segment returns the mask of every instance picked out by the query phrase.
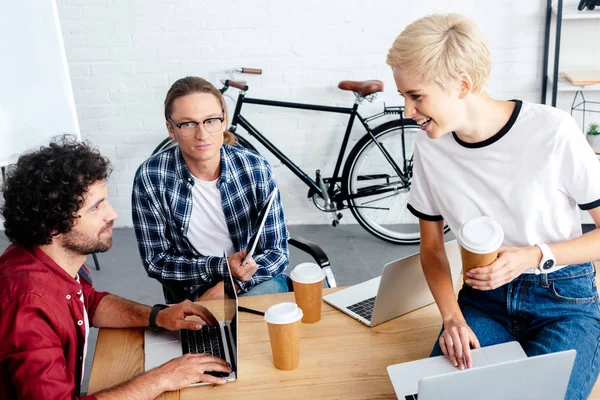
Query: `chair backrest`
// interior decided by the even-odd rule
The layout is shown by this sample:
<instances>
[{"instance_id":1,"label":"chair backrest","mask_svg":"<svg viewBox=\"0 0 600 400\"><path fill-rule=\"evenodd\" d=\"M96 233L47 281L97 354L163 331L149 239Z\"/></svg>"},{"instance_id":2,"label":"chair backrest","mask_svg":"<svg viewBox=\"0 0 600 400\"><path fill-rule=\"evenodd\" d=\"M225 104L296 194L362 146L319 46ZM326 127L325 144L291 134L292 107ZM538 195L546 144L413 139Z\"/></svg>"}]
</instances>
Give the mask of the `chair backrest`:
<instances>
[{"instance_id":1,"label":"chair backrest","mask_svg":"<svg viewBox=\"0 0 600 400\"><path fill-rule=\"evenodd\" d=\"M190 293L184 289L184 285L179 282L175 281L161 281L162 286L165 299L167 298L171 299L171 303L174 304L181 302L187 299L191 301L195 301L199 297L197 292L195 293Z\"/></svg>"},{"instance_id":2,"label":"chair backrest","mask_svg":"<svg viewBox=\"0 0 600 400\"><path fill-rule=\"evenodd\" d=\"M288 243L301 250L311 255L318 265L322 268L325 273L327 285L331 288L333 288L337 286L333 273L331 269L330 262L327 256L321 247L314 243L302 237L298 236L299 237L289 238Z\"/></svg>"}]
</instances>

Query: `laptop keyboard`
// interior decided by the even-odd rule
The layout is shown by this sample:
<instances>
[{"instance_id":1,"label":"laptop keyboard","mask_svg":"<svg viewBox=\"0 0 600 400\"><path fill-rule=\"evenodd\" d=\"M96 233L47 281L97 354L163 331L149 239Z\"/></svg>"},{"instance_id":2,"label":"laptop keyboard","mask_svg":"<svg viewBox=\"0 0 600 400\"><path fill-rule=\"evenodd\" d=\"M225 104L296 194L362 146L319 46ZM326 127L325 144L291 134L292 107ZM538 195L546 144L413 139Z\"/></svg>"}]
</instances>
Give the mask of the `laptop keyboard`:
<instances>
[{"instance_id":1,"label":"laptop keyboard","mask_svg":"<svg viewBox=\"0 0 600 400\"><path fill-rule=\"evenodd\" d=\"M405 396L405 400L416 400L418 399L418 395L416 394L412 394L414 395L407 395Z\"/></svg>"},{"instance_id":2,"label":"laptop keyboard","mask_svg":"<svg viewBox=\"0 0 600 400\"><path fill-rule=\"evenodd\" d=\"M365 300L349 306L346 308L359 315L369 321L371 320L375 302L376 296Z\"/></svg>"},{"instance_id":3,"label":"laptop keyboard","mask_svg":"<svg viewBox=\"0 0 600 400\"><path fill-rule=\"evenodd\" d=\"M211 327L204 325L201 330L180 330L183 354L199 354L204 353L211 354L224 360L226 360L220 327L219 326ZM219 377L224 377L229 375L228 373L213 371L205 373Z\"/></svg>"}]
</instances>

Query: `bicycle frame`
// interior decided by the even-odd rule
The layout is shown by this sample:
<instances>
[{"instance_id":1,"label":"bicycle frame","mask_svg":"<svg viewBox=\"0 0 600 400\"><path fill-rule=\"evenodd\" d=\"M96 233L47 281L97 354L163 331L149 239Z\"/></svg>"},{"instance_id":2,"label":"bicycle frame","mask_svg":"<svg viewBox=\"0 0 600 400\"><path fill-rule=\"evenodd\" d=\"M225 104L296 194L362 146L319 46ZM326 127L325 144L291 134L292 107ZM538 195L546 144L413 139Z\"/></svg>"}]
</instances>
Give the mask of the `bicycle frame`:
<instances>
[{"instance_id":1,"label":"bicycle frame","mask_svg":"<svg viewBox=\"0 0 600 400\"><path fill-rule=\"evenodd\" d=\"M357 117L385 157L405 185L408 181L401 170L382 144L376 140L368 122L383 115L383 113L364 119L358 112L358 101L352 108L328 106L250 98L245 96L245 92L241 91L238 97L231 124L230 131L234 134L238 125L245 129L250 135L256 139L287 167L313 191L323 198L324 194L316 181L309 176L296 164L284 154L258 130L241 114L242 104L251 104L276 107L346 114L350 116L343 139L332 177L324 179L324 182L334 182L330 184L327 193L330 198L334 199L335 183L341 181L340 171L354 122ZM342 198L335 198L337 202L347 200L347 195ZM352 197L361 197L366 195L357 194Z\"/></svg>"}]
</instances>

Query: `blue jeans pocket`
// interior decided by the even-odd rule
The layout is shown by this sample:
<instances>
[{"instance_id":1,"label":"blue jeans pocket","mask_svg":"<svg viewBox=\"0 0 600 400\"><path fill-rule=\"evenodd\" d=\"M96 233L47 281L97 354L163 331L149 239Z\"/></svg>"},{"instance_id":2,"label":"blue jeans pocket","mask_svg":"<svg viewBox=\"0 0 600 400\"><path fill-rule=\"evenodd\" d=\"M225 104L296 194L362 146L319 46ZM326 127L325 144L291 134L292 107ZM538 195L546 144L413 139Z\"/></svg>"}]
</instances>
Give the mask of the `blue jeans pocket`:
<instances>
[{"instance_id":1,"label":"blue jeans pocket","mask_svg":"<svg viewBox=\"0 0 600 400\"><path fill-rule=\"evenodd\" d=\"M595 271L589 271L589 272L572 276L565 276L554 279L550 278L549 283L551 296L556 300L573 304L585 304L597 301L598 297L595 281ZM570 266L565 268L572 268Z\"/></svg>"}]
</instances>

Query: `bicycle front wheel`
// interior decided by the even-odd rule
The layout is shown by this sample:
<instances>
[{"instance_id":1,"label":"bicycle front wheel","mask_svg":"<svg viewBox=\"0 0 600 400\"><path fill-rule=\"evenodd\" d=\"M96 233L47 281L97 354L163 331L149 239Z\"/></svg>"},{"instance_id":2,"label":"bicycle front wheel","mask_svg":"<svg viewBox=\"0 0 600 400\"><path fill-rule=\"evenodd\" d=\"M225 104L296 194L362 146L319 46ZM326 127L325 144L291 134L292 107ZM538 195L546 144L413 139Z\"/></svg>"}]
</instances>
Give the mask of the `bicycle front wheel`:
<instances>
[{"instance_id":1,"label":"bicycle front wheel","mask_svg":"<svg viewBox=\"0 0 600 400\"><path fill-rule=\"evenodd\" d=\"M390 121L375 128L373 132L377 142L368 134L359 140L349 155L344 167L343 180L343 188L348 200L349 208L359 224L370 233L385 241L402 244L418 243L420 239L418 218L414 217L407 208L407 203L412 173L414 146L416 136L422 130L413 120L405 119L403 122L399 120ZM379 146L385 149L394 161L400 173L399 175Z\"/></svg>"}]
</instances>

